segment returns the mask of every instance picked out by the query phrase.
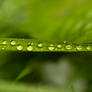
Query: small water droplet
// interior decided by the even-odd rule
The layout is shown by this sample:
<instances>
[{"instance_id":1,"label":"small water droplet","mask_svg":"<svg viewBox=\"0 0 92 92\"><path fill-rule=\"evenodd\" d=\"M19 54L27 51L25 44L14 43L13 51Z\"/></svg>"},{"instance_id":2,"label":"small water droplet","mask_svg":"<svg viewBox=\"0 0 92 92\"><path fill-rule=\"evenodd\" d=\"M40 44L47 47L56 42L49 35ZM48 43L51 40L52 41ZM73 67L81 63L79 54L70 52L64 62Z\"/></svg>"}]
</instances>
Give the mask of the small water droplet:
<instances>
[{"instance_id":1,"label":"small water droplet","mask_svg":"<svg viewBox=\"0 0 92 92\"><path fill-rule=\"evenodd\" d=\"M60 43L58 46L57 44L57 48L60 48L58 49L62 48L62 46Z\"/></svg>"},{"instance_id":2,"label":"small water droplet","mask_svg":"<svg viewBox=\"0 0 92 92\"><path fill-rule=\"evenodd\" d=\"M11 41L11 45L14 45L12 46L16 45L16 42L15 41Z\"/></svg>"},{"instance_id":3,"label":"small water droplet","mask_svg":"<svg viewBox=\"0 0 92 92\"><path fill-rule=\"evenodd\" d=\"M54 47L48 47L49 50L52 51L54 50Z\"/></svg>"},{"instance_id":4,"label":"small water droplet","mask_svg":"<svg viewBox=\"0 0 92 92\"><path fill-rule=\"evenodd\" d=\"M23 49L23 47L24 46L21 45L17 46L17 50L19 50L19 51Z\"/></svg>"},{"instance_id":5,"label":"small water droplet","mask_svg":"<svg viewBox=\"0 0 92 92\"><path fill-rule=\"evenodd\" d=\"M86 48L87 50L91 50L91 46L87 46Z\"/></svg>"},{"instance_id":6,"label":"small water droplet","mask_svg":"<svg viewBox=\"0 0 92 92\"><path fill-rule=\"evenodd\" d=\"M33 50L33 46L28 46L27 49L28 51L32 51Z\"/></svg>"},{"instance_id":7,"label":"small water droplet","mask_svg":"<svg viewBox=\"0 0 92 92\"><path fill-rule=\"evenodd\" d=\"M47 48L51 51L53 51L55 48L53 44L52 44Z\"/></svg>"},{"instance_id":8,"label":"small water droplet","mask_svg":"<svg viewBox=\"0 0 92 92\"><path fill-rule=\"evenodd\" d=\"M40 48L42 48L43 44L41 43L39 43L38 46Z\"/></svg>"},{"instance_id":9,"label":"small water droplet","mask_svg":"<svg viewBox=\"0 0 92 92\"><path fill-rule=\"evenodd\" d=\"M7 44L7 41L3 41L2 44L5 45Z\"/></svg>"},{"instance_id":10,"label":"small water droplet","mask_svg":"<svg viewBox=\"0 0 92 92\"><path fill-rule=\"evenodd\" d=\"M72 45L66 45L66 49L68 50L72 49Z\"/></svg>"},{"instance_id":11,"label":"small water droplet","mask_svg":"<svg viewBox=\"0 0 92 92\"><path fill-rule=\"evenodd\" d=\"M76 49L80 51L82 50L82 46L77 46Z\"/></svg>"}]
</instances>

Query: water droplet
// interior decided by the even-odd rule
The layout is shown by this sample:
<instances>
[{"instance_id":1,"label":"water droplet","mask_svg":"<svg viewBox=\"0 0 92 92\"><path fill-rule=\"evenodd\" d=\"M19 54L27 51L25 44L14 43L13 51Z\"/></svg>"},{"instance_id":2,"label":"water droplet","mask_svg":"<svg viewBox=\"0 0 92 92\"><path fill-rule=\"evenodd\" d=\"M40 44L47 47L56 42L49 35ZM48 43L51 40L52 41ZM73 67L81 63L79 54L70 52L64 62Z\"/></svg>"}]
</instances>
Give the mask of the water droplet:
<instances>
[{"instance_id":1,"label":"water droplet","mask_svg":"<svg viewBox=\"0 0 92 92\"><path fill-rule=\"evenodd\" d=\"M91 46L87 46L86 48L87 50L91 50Z\"/></svg>"},{"instance_id":2,"label":"water droplet","mask_svg":"<svg viewBox=\"0 0 92 92\"><path fill-rule=\"evenodd\" d=\"M60 48L58 49L62 48L62 46L60 43L58 46L57 44L57 48Z\"/></svg>"},{"instance_id":3,"label":"water droplet","mask_svg":"<svg viewBox=\"0 0 92 92\"><path fill-rule=\"evenodd\" d=\"M28 46L27 49L28 51L32 51L33 50L33 46Z\"/></svg>"},{"instance_id":4,"label":"water droplet","mask_svg":"<svg viewBox=\"0 0 92 92\"><path fill-rule=\"evenodd\" d=\"M52 51L54 50L54 47L48 47L49 50Z\"/></svg>"},{"instance_id":5,"label":"water droplet","mask_svg":"<svg viewBox=\"0 0 92 92\"><path fill-rule=\"evenodd\" d=\"M51 51L53 51L55 48L53 44L52 44L47 48Z\"/></svg>"},{"instance_id":6,"label":"water droplet","mask_svg":"<svg viewBox=\"0 0 92 92\"><path fill-rule=\"evenodd\" d=\"M80 51L82 50L82 46L77 46L76 49Z\"/></svg>"},{"instance_id":7,"label":"water droplet","mask_svg":"<svg viewBox=\"0 0 92 92\"><path fill-rule=\"evenodd\" d=\"M66 49L68 50L72 49L72 45L66 45Z\"/></svg>"},{"instance_id":8,"label":"water droplet","mask_svg":"<svg viewBox=\"0 0 92 92\"><path fill-rule=\"evenodd\" d=\"M12 46L16 45L16 42L15 41L11 41L11 45L14 45Z\"/></svg>"},{"instance_id":9,"label":"water droplet","mask_svg":"<svg viewBox=\"0 0 92 92\"><path fill-rule=\"evenodd\" d=\"M39 43L38 46L40 48L42 48L43 44L41 43Z\"/></svg>"},{"instance_id":10,"label":"water droplet","mask_svg":"<svg viewBox=\"0 0 92 92\"><path fill-rule=\"evenodd\" d=\"M18 47L17 45L17 50L19 50L19 51L23 49L23 46L19 45Z\"/></svg>"},{"instance_id":11,"label":"water droplet","mask_svg":"<svg viewBox=\"0 0 92 92\"><path fill-rule=\"evenodd\" d=\"M2 44L5 45L7 44L7 41L3 41Z\"/></svg>"}]
</instances>

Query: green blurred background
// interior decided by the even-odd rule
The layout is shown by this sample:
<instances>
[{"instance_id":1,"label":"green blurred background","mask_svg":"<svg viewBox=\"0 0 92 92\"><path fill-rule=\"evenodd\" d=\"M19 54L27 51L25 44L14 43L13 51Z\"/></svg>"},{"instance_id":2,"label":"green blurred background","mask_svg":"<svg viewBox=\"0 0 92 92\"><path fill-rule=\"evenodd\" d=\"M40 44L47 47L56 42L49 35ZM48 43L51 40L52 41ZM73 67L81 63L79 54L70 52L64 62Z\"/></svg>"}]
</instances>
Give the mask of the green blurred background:
<instances>
[{"instance_id":1,"label":"green blurred background","mask_svg":"<svg viewBox=\"0 0 92 92\"><path fill-rule=\"evenodd\" d=\"M26 38L46 41L55 42L55 43L65 41L73 43L73 42L78 43L92 43L92 1L90 0L0 0L0 38L22 38L26 39ZM78 52L73 53L65 52L36 52L32 53L26 52L22 52L14 51L16 52L6 51L0 51L0 92L92 92L92 53L90 52L82 52L78 53Z\"/></svg>"}]
</instances>

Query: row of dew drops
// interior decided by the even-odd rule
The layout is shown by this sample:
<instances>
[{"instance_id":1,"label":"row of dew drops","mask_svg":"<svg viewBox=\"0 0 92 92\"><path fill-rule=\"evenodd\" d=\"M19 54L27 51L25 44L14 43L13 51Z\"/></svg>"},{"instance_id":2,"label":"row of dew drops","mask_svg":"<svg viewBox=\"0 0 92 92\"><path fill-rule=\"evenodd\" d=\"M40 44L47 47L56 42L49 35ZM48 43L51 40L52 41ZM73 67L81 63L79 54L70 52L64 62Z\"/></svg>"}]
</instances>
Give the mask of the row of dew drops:
<instances>
[{"instance_id":1,"label":"row of dew drops","mask_svg":"<svg viewBox=\"0 0 92 92\"><path fill-rule=\"evenodd\" d=\"M72 50L77 51L91 51L92 50L92 46L88 45L90 46L86 45L88 46L79 45L76 45L66 44L66 41L64 41L63 44L59 44L55 46L54 44L50 44L47 46L45 47L47 47L47 51L74 51ZM18 45L17 46L17 41L11 40L10 43L11 46L16 46L16 48L18 51L22 51L24 47L22 47L24 46L20 44ZM30 42L29 42L26 48L27 51L35 51L36 46L35 48L33 44L34 44L32 41L30 45ZM37 46L39 49L40 52L40 49L44 47L43 44L44 43L38 43ZM2 45L7 45L8 44L7 41L3 40L5 41L2 41ZM6 48L2 47L2 51L3 50ZM85 46L85 50L84 48ZM74 48L74 46L75 46L75 47ZM44 52L44 49L43 50Z\"/></svg>"}]
</instances>

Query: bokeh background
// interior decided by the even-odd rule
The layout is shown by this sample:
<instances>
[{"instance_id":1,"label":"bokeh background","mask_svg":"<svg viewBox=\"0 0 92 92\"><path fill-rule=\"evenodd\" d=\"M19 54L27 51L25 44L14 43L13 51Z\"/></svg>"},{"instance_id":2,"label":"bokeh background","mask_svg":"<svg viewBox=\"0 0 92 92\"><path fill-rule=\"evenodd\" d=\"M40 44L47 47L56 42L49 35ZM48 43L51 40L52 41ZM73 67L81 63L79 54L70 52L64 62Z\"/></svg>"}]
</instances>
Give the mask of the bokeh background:
<instances>
[{"instance_id":1,"label":"bokeh background","mask_svg":"<svg viewBox=\"0 0 92 92\"><path fill-rule=\"evenodd\" d=\"M0 38L22 38L26 39L26 38L46 41L55 42L55 43L65 41L73 43L92 43L92 1L90 0L0 0ZM0 92L92 92L92 53L90 52L79 52L81 53L76 52L72 53L66 52L33 52L23 52L13 51L15 52L9 51L0 51Z\"/></svg>"}]
</instances>

